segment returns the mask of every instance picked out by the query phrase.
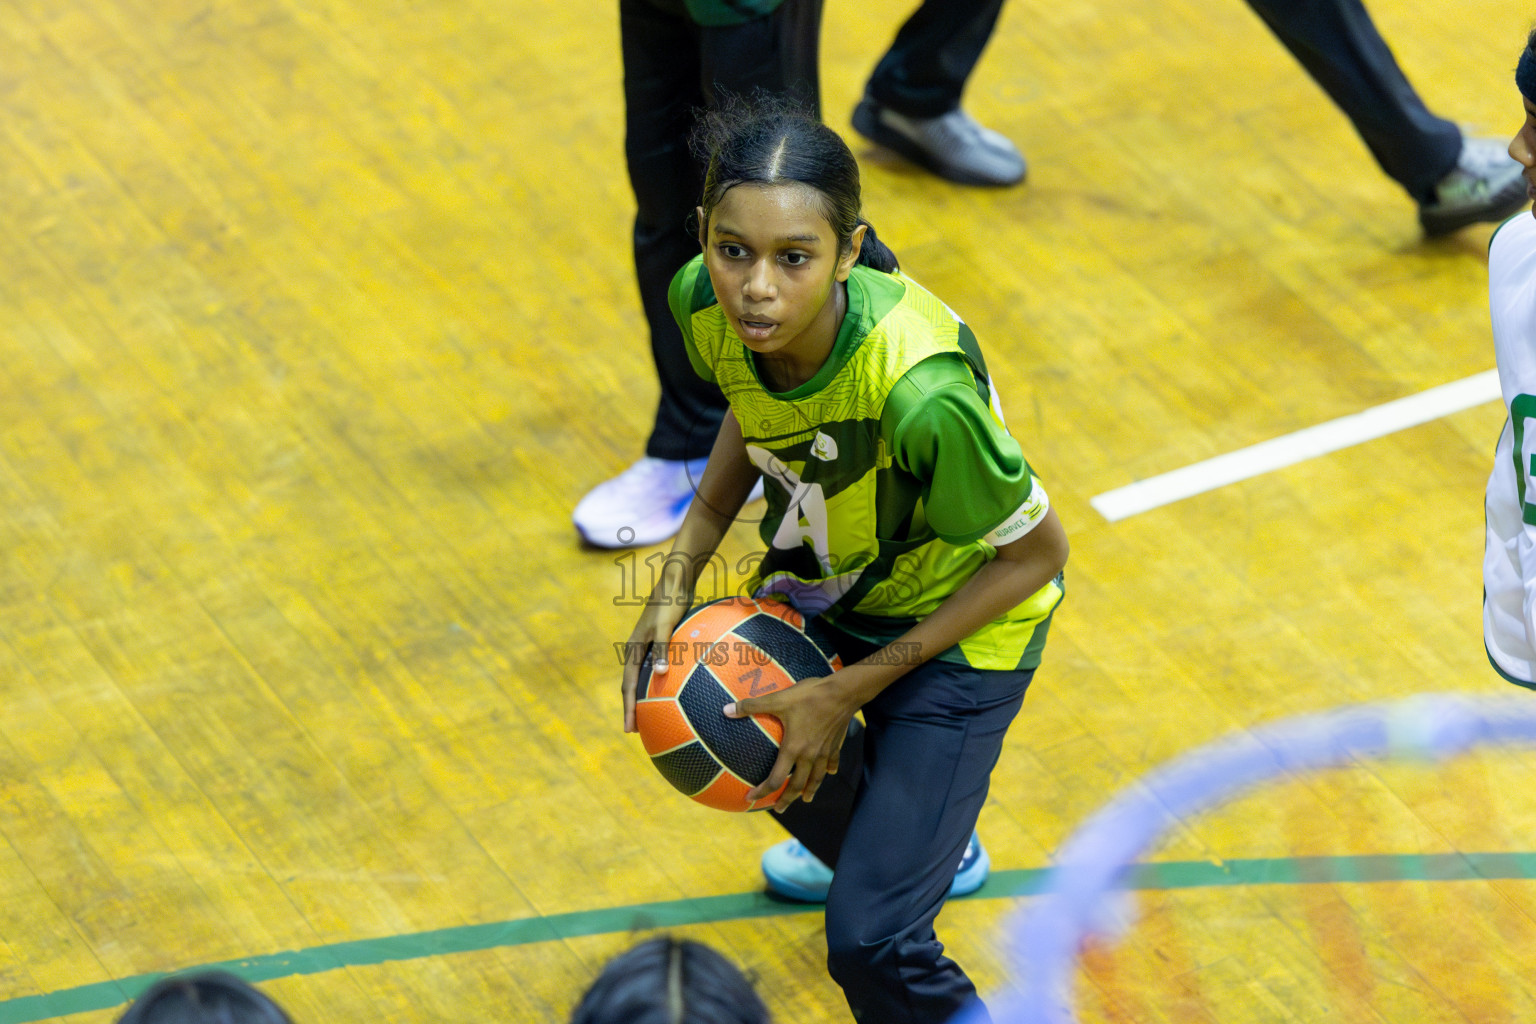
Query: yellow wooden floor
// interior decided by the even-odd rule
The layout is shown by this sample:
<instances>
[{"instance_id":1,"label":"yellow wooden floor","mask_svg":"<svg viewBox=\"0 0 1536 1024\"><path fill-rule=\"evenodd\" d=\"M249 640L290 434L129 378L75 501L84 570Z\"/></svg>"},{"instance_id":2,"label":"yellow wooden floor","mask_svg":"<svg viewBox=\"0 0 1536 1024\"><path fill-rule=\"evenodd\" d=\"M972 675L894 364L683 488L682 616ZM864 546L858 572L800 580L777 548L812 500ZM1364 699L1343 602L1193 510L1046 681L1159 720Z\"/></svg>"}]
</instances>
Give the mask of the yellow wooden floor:
<instances>
[{"instance_id":1,"label":"yellow wooden floor","mask_svg":"<svg viewBox=\"0 0 1536 1024\"><path fill-rule=\"evenodd\" d=\"M656 395L629 259L616 6L521 0L2 0L0 36L0 1020L109 1021L144 974L237 960L303 1022L560 1021L603 960L669 919L752 968L779 1021L845 1020L814 913L746 917L761 848L780 836L766 815L728 819L677 797L620 729L614 642L627 636L645 563L578 548L567 516L585 490L638 455ZM1501 416L1496 403L1112 524L1088 500L1109 489L1491 368L1482 228L1424 244L1411 205L1377 169L1350 127L1239 0L1012 0L966 100L977 117L1017 140L1032 163L1027 186L993 193L948 186L860 143L868 215L912 272L970 321L986 347L1014 426L1073 537L1069 593L981 825L1000 876L1042 868L1083 819L1153 766L1237 728L1348 702L1443 690L1503 694L1480 648L1481 492ZM1143 894L1139 924L1083 961L1084 1021L1515 1021L1536 1017L1536 883L1517 880L1218 887ZM1529 754L1470 756L1444 769L1369 765L1272 786L1187 823L1152 856L1167 861L1536 850ZM1520 120L1511 72L1534 9L1516 0L1373 0L1381 28L1434 110L1502 136ZM823 49L827 117L841 130L865 76L910 5L829 0ZM1011 976L995 932L1017 899L957 902L941 918L942 937L988 990Z\"/></svg>"}]
</instances>

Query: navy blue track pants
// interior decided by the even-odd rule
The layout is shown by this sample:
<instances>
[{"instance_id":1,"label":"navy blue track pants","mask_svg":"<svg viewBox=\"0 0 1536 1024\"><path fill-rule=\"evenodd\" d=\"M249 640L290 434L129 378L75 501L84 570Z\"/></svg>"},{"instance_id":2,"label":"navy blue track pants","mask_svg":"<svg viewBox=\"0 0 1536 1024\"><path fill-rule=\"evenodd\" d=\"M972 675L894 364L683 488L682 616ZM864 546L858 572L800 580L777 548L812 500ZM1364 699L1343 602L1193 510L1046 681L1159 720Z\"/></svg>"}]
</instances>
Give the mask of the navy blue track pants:
<instances>
[{"instance_id":1,"label":"navy blue track pants","mask_svg":"<svg viewBox=\"0 0 1536 1024\"><path fill-rule=\"evenodd\" d=\"M1034 671L986 671L932 660L903 676L863 708L864 727L854 722L842 749L839 772L827 778L810 805L798 800L777 820L810 850L836 870L825 911L829 970L844 992L856 1020L868 1024L940 1024L977 999L975 987L960 967L945 955L932 927L982 808L1007 729L1019 711ZM870 654L874 646L837 633L833 638L845 665Z\"/></svg>"}]
</instances>

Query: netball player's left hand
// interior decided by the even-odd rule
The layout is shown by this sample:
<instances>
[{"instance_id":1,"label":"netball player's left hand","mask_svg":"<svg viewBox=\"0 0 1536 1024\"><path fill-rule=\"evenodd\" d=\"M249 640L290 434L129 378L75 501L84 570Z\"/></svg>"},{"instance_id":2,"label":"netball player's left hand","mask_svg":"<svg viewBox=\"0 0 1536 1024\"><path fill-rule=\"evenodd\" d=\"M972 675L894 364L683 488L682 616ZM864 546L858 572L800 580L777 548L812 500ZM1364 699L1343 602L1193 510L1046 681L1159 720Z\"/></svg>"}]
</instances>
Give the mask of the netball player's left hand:
<instances>
[{"instance_id":1,"label":"netball player's left hand","mask_svg":"<svg viewBox=\"0 0 1536 1024\"><path fill-rule=\"evenodd\" d=\"M724 709L728 717L738 718L754 714L769 714L780 719L785 730L777 759L767 779L747 794L748 802L755 801L789 783L771 810L783 812L796 798L811 802L826 775L837 773L841 747L849 724L859 705L850 699L840 681L829 676L816 679L806 679L790 687L760 697L741 699Z\"/></svg>"}]
</instances>

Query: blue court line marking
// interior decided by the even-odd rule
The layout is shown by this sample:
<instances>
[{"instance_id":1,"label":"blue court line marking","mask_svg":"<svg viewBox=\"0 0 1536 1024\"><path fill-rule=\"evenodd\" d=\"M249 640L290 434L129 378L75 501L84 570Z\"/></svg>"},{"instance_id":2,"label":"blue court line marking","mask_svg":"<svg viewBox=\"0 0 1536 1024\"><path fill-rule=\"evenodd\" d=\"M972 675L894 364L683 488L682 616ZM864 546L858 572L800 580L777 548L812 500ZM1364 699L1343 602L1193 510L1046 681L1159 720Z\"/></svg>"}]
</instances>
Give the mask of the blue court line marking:
<instances>
[{"instance_id":1,"label":"blue court line marking","mask_svg":"<svg viewBox=\"0 0 1536 1024\"><path fill-rule=\"evenodd\" d=\"M601 934L627 932L820 911L819 906L786 902L755 892L614 907L344 942L197 966L227 970L253 982L454 953L478 951ZM1359 855L1144 863L1131 866L1123 888L1138 891L1245 886L1409 881L1536 880L1536 852L1500 853ZM19 1024L119 1006L128 1002L165 974L154 973L0 1001L0 1024ZM981 890L963 899L1013 898L1039 894L1050 869L995 870Z\"/></svg>"}]
</instances>

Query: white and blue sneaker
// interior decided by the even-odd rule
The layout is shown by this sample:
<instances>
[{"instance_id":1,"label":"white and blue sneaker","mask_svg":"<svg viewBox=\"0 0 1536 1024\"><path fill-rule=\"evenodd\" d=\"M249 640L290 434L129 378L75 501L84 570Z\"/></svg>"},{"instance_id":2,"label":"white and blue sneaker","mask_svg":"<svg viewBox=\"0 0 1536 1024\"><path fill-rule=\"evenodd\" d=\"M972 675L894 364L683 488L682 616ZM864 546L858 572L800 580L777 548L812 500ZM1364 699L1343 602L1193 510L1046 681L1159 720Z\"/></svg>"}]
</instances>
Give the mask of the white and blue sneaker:
<instances>
[{"instance_id":1,"label":"white and blue sneaker","mask_svg":"<svg viewBox=\"0 0 1536 1024\"><path fill-rule=\"evenodd\" d=\"M762 857L762 869L770 891L786 898L804 902L825 902L833 876L833 870L803 846L798 840L789 839L770 847ZM990 873L990 858L974 832L955 873L949 892L950 897L966 895L980 889Z\"/></svg>"},{"instance_id":2,"label":"white and blue sneaker","mask_svg":"<svg viewBox=\"0 0 1536 1024\"><path fill-rule=\"evenodd\" d=\"M708 460L667 460L646 456L638 460L619 475L596 486L583 497L573 512L573 523L585 542L598 547L619 548L652 546L672 537L680 528Z\"/></svg>"},{"instance_id":3,"label":"white and blue sneaker","mask_svg":"<svg viewBox=\"0 0 1536 1024\"><path fill-rule=\"evenodd\" d=\"M677 533L683 522L707 463L707 459L667 460L646 456L638 460L619 475L596 486L583 497L573 512L573 522L578 532L587 543L597 547L613 549L650 546L661 543ZM763 492L760 477L747 501L761 499Z\"/></svg>"}]
</instances>

